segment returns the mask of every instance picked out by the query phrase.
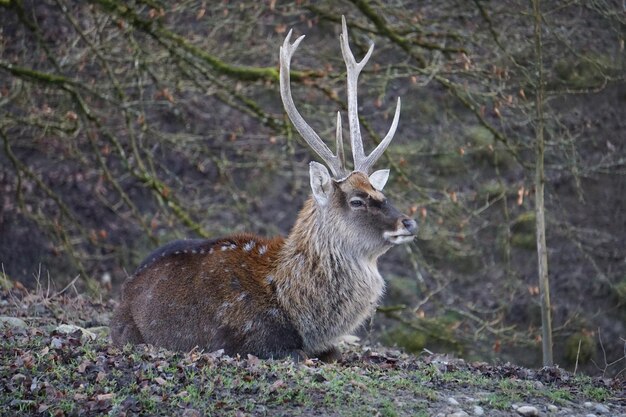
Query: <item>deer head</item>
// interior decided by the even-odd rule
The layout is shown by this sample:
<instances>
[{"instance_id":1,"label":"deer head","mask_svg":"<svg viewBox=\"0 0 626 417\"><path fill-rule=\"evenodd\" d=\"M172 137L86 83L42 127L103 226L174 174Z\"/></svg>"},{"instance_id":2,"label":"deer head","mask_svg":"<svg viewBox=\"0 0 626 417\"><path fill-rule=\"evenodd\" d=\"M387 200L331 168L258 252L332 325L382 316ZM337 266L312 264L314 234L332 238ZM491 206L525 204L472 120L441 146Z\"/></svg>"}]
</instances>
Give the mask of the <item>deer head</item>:
<instances>
[{"instance_id":1,"label":"deer head","mask_svg":"<svg viewBox=\"0 0 626 417\"><path fill-rule=\"evenodd\" d=\"M398 125L401 103L399 97L391 126L386 136L369 155L365 155L359 124L357 90L358 76L372 54L374 47L373 43L362 60L357 62L349 46L346 21L342 15L342 32L340 36L340 44L347 71L348 114L350 137L354 168L351 172L346 168L342 134L341 113L337 112L336 137L336 155L332 152L319 136L307 123L296 108L292 97L290 85L290 69L291 59L304 37L300 36L294 43L290 42L292 31L290 30L280 50L280 87L281 97L287 114L297 130L309 145L327 165L330 171L323 165L314 161L310 163L310 184L315 203L320 211L334 218L332 223L337 227L342 224L346 225L355 237L362 243L364 237L370 237L372 241L384 246L409 242L414 238L417 227L416 222L396 210L387 200L382 191L389 177L389 169L380 170L370 173L374 164L381 156L392 140Z\"/></svg>"}]
</instances>

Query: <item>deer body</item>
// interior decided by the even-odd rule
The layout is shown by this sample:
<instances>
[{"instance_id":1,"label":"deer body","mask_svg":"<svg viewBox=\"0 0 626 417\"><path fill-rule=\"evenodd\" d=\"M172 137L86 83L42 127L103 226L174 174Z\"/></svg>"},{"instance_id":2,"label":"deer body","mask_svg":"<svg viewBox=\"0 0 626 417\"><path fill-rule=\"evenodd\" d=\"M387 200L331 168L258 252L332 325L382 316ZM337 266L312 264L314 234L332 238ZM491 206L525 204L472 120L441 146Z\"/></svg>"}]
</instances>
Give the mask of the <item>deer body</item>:
<instances>
[{"instance_id":1,"label":"deer body","mask_svg":"<svg viewBox=\"0 0 626 417\"><path fill-rule=\"evenodd\" d=\"M351 75L350 66L353 59L347 45L347 28L343 21L342 50L348 67L350 128L356 169L350 173L345 170L339 117L337 133L337 155L333 155L295 110L289 88L289 62L301 38L290 44L291 31L281 49L281 93L288 115L304 138L331 168L332 176L322 164L311 162L310 173L312 196L305 203L290 234L285 238L266 239L252 235L244 234L213 240L190 240L174 242L152 253L124 285L122 299L112 319L111 332L114 343L148 343L176 350L190 350L197 346L207 351L224 349L227 354L250 353L263 358L306 355L330 358L336 357L335 345L338 338L356 329L371 315L384 291L384 282L377 268L377 259L394 245L411 241L416 231L416 222L399 212L389 203L381 191L388 177L388 170L366 174L393 137L398 116L398 108L390 132L369 157L364 156L360 137L356 104L356 79L370 52Z\"/></svg>"}]
</instances>

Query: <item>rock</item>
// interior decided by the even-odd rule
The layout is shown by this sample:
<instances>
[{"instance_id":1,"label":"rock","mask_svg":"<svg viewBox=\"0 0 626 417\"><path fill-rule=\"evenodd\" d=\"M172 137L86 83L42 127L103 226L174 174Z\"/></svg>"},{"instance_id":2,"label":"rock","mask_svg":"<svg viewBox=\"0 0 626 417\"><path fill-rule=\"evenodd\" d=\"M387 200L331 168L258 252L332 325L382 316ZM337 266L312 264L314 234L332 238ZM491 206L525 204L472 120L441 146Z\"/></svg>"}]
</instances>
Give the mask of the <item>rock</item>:
<instances>
[{"instance_id":1,"label":"rock","mask_svg":"<svg viewBox=\"0 0 626 417\"><path fill-rule=\"evenodd\" d=\"M476 416L480 416L484 415L484 411L482 407L478 406L474 406L473 409L473 414Z\"/></svg>"},{"instance_id":2,"label":"rock","mask_svg":"<svg viewBox=\"0 0 626 417\"><path fill-rule=\"evenodd\" d=\"M102 338L106 338L109 336L110 332L110 328L107 326L99 326L97 327L92 327L85 329L87 332L92 333L96 335L96 337Z\"/></svg>"},{"instance_id":3,"label":"rock","mask_svg":"<svg viewBox=\"0 0 626 417\"><path fill-rule=\"evenodd\" d=\"M339 338L339 343L343 343L347 345L349 345L358 346L361 339L358 337L354 335L345 335Z\"/></svg>"},{"instance_id":4,"label":"rock","mask_svg":"<svg viewBox=\"0 0 626 417\"><path fill-rule=\"evenodd\" d=\"M191 409L187 409L182 413L182 417L201 417L201 413L199 411L189 408Z\"/></svg>"},{"instance_id":5,"label":"rock","mask_svg":"<svg viewBox=\"0 0 626 417\"><path fill-rule=\"evenodd\" d=\"M592 402L586 401L588 402L584 402L583 405L586 408L592 408L594 404Z\"/></svg>"},{"instance_id":6,"label":"rock","mask_svg":"<svg viewBox=\"0 0 626 417\"><path fill-rule=\"evenodd\" d=\"M19 318L15 317L5 316L0 316L0 326L5 325L9 327L21 328L25 328L28 327L27 323L23 320Z\"/></svg>"},{"instance_id":7,"label":"rock","mask_svg":"<svg viewBox=\"0 0 626 417\"><path fill-rule=\"evenodd\" d=\"M60 324L62 325L57 326L54 330L60 333L67 334L71 334L79 330L80 330L82 334L80 339L84 341L87 340L94 340L97 338L96 334L76 325L64 324Z\"/></svg>"},{"instance_id":8,"label":"rock","mask_svg":"<svg viewBox=\"0 0 626 417\"><path fill-rule=\"evenodd\" d=\"M525 405L527 406L521 406L517 408L516 407L516 412L521 415L524 416L538 416L538 409L535 407Z\"/></svg>"},{"instance_id":9,"label":"rock","mask_svg":"<svg viewBox=\"0 0 626 417\"><path fill-rule=\"evenodd\" d=\"M450 405L457 406L459 405L459 403L455 398L451 397L450 396L447 400L447 401Z\"/></svg>"},{"instance_id":10,"label":"rock","mask_svg":"<svg viewBox=\"0 0 626 417\"><path fill-rule=\"evenodd\" d=\"M558 411L558 407L552 404L549 404L547 407L548 411L553 413Z\"/></svg>"},{"instance_id":11,"label":"rock","mask_svg":"<svg viewBox=\"0 0 626 417\"><path fill-rule=\"evenodd\" d=\"M469 417L469 414L462 410L460 410L453 413L447 414L446 413L446 417Z\"/></svg>"},{"instance_id":12,"label":"rock","mask_svg":"<svg viewBox=\"0 0 626 417\"><path fill-rule=\"evenodd\" d=\"M594 405L593 409L596 413L603 414L609 414L610 412L609 408L606 405L597 403L599 404L597 404Z\"/></svg>"}]
</instances>

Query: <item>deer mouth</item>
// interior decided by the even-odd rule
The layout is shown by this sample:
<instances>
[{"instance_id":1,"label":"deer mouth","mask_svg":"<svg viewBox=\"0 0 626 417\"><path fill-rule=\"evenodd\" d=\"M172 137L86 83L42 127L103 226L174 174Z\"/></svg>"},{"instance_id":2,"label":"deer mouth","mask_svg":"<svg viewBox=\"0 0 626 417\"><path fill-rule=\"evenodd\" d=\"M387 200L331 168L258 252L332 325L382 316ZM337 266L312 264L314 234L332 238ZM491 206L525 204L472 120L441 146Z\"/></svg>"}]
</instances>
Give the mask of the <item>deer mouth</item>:
<instances>
[{"instance_id":1,"label":"deer mouth","mask_svg":"<svg viewBox=\"0 0 626 417\"><path fill-rule=\"evenodd\" d=\"M405 232L401 233L395 232L384 232L383 237L386 241L395 245L400 244L411 242L415 237L415 235L410 233Z\"/></svg>"}]
</instances>

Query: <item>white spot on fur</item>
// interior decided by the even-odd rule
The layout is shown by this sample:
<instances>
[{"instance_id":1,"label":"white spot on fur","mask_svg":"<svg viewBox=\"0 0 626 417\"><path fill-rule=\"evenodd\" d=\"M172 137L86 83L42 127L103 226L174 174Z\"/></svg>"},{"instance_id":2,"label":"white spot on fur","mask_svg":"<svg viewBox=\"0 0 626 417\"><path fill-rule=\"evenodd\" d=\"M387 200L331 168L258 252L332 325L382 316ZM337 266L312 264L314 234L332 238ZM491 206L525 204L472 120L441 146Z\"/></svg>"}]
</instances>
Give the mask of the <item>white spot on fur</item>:
<instances>
[{"instance_id":1,"label":"white spot on fur","mask_svg":"<svg viewBox=\"0 0 626 417\"><path fill-rule=\"evenodd\" d=\"M265 245L264 245L259 248L259 254L261 255L265 254L267 250L267 246Z\"/></svg>"},{"instance_id":2,"label":"white spot on fur","mask_svg":"<svg viewBox=\"0 0 626 417\"><path fill-rule=\"evenodd\" d=\"M238 247L234 244L233 243L229 244L225 244L220 247L221 251L232 250L237 248Z\"/></svg>"},{"instance_id":3,"label":"white spot on fur","mask_svg":"<svg viewBox=\"0 0 626 417\"><path fill-rule=\"evenodd\" d=\"M250 320L246 322L243 329L245 333L246 333L252 330L253 324L254 323Z\"/></svg>"},{"instance_id":4,"label":"white spot on fur","mask_svg":"<svg viewBox=\"0 0 626 417\"><path fill-rule=\"evenodd\" d=\"M190 252L193 254L196 254L197 252L198 251L194 249Z\"/></svg>"},{"instance_id":5,"label":"white spot on fur","mask_svg":"<svg viewBox=\"0 0 626 417\"><path fill-rule=\"evenodd\" d=\"M278 309L274 308L267 310L268 315L274 317L278 316L280 313L280 311Z\"/></svg>"},{"instance_id":6,"label":"white spot on fur","mask_svg":"<svg viewBox=\"0 0 626 417\"><path fill-rule=\"evenodd\" d=\"M243 248L244 250L244 251L248 252L252 250L256 244L256 242L252 241L250 241L246 243Z\"/></svg>"},{"instance_id":7,"label":"white spot on fur","mask_svg":"<svg viewBox=\"0 0 626 417\"><path fill-rule=\"evenodd\" d=\"M270 284L274 281L274 277L271 275L270 275L266 277L266 281L269 285Z\"/></svg>"},{"instance_id":8,"label":"white spot on fur","mask_svg":"<svg viewBox=\"0 0 626 417\"><path fill-rule=\"evenodd\" d=\"M209 254L213 254L214 252L214 248L210 248L209 253Z\"/></svg>"},{"instance_id":9,"label":"white spot on fur","mask_svg":"<svg viewBox=\"0 0 626 417\"><path fill-rule=\"evenodd\" d=\"M176 251L177 252L173 253L177 255L181 253L181 251Z\"/></svg>"},{"instance_id":10,"label":"white spot on fur","mask_svg":"<svg viewBox=\"0 0 626 417\"><path fill-rule=\"evenodd\" d=\"M246 292L242 292L237 298L236 300L239 301L241 301L245 299L248 295L248 293Z\"/></svg>"},{"instance_id":11,"label":"white spot on fur","mask_svg":"<svg viewBox=\"0 0 626 417\"><path fill-rule=\"evenodd\" d=\"M232 305L232 303L227 301L226 301L219 306L216 312L216 316L219 318L221 318L227 311Z\"/></svg>"}]
</instances>

